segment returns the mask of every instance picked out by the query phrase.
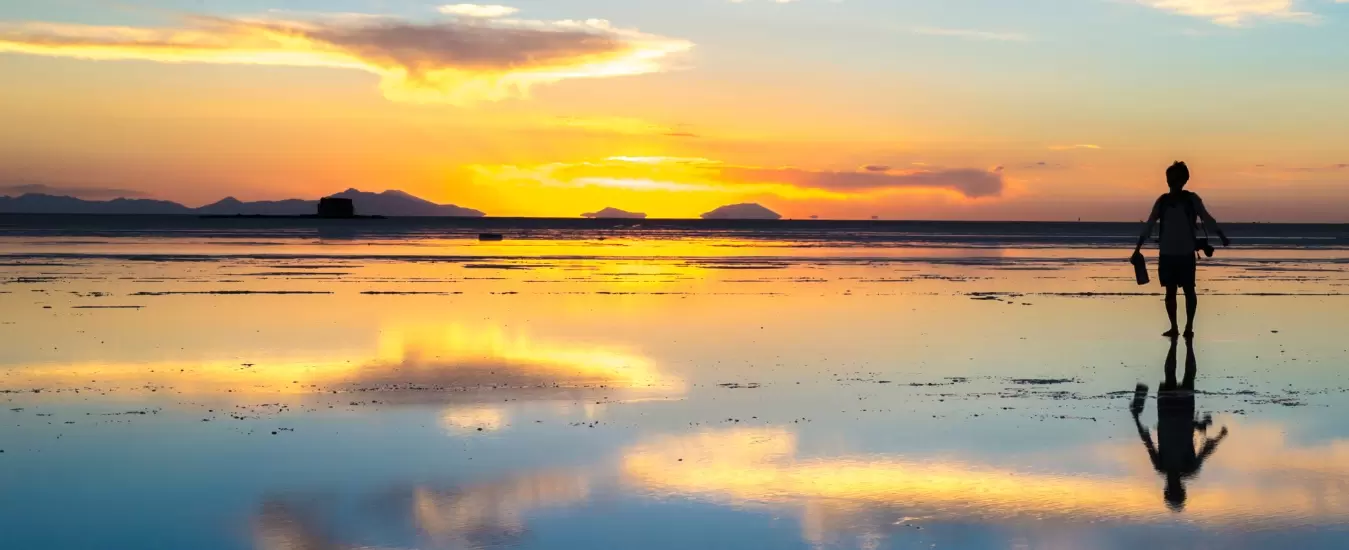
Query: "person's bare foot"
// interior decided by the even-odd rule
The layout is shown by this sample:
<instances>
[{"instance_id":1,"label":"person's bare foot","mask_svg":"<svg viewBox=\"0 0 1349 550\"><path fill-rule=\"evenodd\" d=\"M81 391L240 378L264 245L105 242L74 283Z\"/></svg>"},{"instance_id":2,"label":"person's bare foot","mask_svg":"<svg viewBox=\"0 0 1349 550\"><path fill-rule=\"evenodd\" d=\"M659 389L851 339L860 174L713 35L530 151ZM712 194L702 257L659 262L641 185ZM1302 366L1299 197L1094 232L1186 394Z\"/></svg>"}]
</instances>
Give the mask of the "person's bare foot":
<instances>
[{"instance_id":1,"label":"person's bare foot","mask_svg":"<svg viewBox=\"0 0 1349 550\"><path fill-rule=\"evenodd\" d=\"M1194 338L1195 334L1191 328L1187 328L1183 334L1183 337L1188 341Z\"/></svg>"},{"instance_id":2,"label":"person's bare foot","mask_svg":"<svg viewBox=\"0 0 1349 550\"><path fill-rule=\"evenodd\" d=\"M1179 329L1176 327L1172 327L1171 329L1163 333L1162 336L1175 339L1179 334Z\"/></svg>"}]
</instances>

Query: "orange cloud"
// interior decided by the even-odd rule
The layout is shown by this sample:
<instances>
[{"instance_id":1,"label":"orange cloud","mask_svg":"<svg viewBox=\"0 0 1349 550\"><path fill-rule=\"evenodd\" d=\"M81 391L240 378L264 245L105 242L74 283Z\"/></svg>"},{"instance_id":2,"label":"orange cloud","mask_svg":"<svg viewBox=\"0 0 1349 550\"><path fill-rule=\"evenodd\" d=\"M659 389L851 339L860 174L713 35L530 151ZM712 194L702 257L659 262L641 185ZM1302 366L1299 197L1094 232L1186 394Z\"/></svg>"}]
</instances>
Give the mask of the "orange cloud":
<instances>
[{"instance_id":1,"label":"orange cloud","mask_svg":"<svg viewBox=\"0 0 1349 550\"><path fill-rule=\"evenodd\" d=\"M692 48L691 43L613 27L604 20L546 22L463 17L428 23L416 23L375 16L354 16L298 21L189 16L180 28L121 27L31 22L0 25L0 51L99 60L145 60L169 63L207 63L329 67L364 70L380 76L382 93L390 100L461 105L526 96L531 86L578 78L600 78L662 71L667 57Z\"/></svg>"},{"instance_id":2,"label":"orange cloud","mask_svg":"<svg viewBox=\"0 0 1349 550\"><path fill-rule=\"evenodd\" d=\"M1001 166L992 170L974 169L941 169L895 170L885 166L866 166L857 170L817 170L789 167L780 168L728 165L711 159L674 157L611 157L602 161L548 164L534 167L502 166L474 166L479 176L495 180L529 181L546 185L570 187L598 187L642 191L718 193L735 195L764 194L787 198L810 198L839 199L862 198L902 190L948 191L969 198L999 196L1005 187Z\"/></svg>"},{"instance_id":3,"label":"orange cloud","mask_svg":"<svg viewBox=\"0 0 1349 550\"><path fill-rule=\"evenodd\" d=\"M637 118L627 117L559 117L546 123L545 126L574 129L585 131L620 134L625 135L648 135L672 137L690 138L699 136L682 127L665 125Z\"/></svg>"},{"instance_id":4,"label":"orange cloud","mask_svg":"<svg viewBox=\"0 0 1349 550\"><path fill-rule=\"evenodd\" d=\"M910 188L946 190L955 192L969 198L1001 195L1004 183L1000 168L992 170L972 169L951 169L902 171L878 170L879 166L869 166L860 171L821 171L792 168L764 168L726 167L721 170L720 176L739 181L767 181L787 184L801 188L847 192L854 191L887 190Z\"/></svg>"}]
</instances>

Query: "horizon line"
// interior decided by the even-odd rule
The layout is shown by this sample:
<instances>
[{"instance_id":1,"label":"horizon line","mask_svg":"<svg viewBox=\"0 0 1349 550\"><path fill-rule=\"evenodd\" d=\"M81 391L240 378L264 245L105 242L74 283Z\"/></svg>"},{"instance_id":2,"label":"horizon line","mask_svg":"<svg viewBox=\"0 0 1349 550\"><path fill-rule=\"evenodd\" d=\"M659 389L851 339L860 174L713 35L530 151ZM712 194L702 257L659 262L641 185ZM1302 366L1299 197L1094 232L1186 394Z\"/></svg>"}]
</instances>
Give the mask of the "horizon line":
<instances>
[{"instance_id":1,"label":"horizon line","mask_svg":"<svg viewBox=\"0 0 1349 550\"><path fill-rule=\"evenodd\" d=\"M874 223L985 223L1108 224L1144 224L1145 220L1128 221L1120 220L978 219L880 219L858 218L792 218L770 219L735 218L590 218L582 216L567 217L555 216L412 216L384 215L379 219L392 220L523 220L546 221L633 222L655 221L660 222L745 222L778 223L789 222L822 223L840 222L847 223L861 222ZM207 217L197 214L128 213L28 212L0 212L0 216L77 216L100 217L149 217L215 219L284 219L344 221L343 218L302 217L279 215L218 215ZM1246 221L1222 222L1227 225L1349 225L1349 221L1331 222Z\"/></svg>"}]
</instances>

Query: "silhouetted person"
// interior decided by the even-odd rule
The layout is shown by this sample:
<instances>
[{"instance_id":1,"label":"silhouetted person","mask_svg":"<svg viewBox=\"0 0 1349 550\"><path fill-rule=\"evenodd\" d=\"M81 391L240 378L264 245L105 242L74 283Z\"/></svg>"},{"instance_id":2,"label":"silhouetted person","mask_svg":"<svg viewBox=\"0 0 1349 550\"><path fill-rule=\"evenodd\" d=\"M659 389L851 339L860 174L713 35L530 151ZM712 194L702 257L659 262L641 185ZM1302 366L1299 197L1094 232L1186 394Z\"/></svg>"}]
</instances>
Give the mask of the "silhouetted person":
<instances>
[{"instance_id":1,"label":"silhouetted person","mask_svg":"<svg viewBox=\"0 0 1349 550\"><path fill-rule=\"evenodd\" d=\"M1202 219L1206 229L1218 235L1225 247L1231 243L1196 193L1183 190L1190 176L1187 166L1182 162L1176 162L1165 171L1170 191L1157 199L1135 249L1134 256L1141 257L1141 248L1153 231L1154 226L1160 222L1158 276L1166 291L1165 303L1171 326L1164 336L1174 337L1180 334L1177 322L1177 288L1183 288L1186 296L1187 320L1184 333L1187 338L1193 336L1193 323L1197 306L1197 297L1195 290L1197 255L1201 245L1208 248L1206 254L1213 254L1206 240L1200 241L1196 232L1196 217Z\"/></svg>"},{"instance_id":2,"label":"silhouetted person","mask_svg":"<svg viewBox=\"0 0 1349 550\"><path fill-rule=\"evenodd\" d=\"M1144 408L1147 391L1146 385L1139 384L1131 409L1138 433L1156 470L1165 476L1164 500L1173 511L1182 511L1186 498L1185 480L1197 475L1204 462L1217 448L1229 431L1224 426L1216 438L1208 439L1207 430L1212 424L1211 416L1206 414L1202 421L1196 418L1194 379L1197 368L1192 342L1186 341L1187 351L1184 376L1178 385L1176 379L1176 362L1177 340L1172 337L1164 368L1165 378L1158 392L1158 412L1157 445L1154 445L1150 431L1141 423L1140 416ZM1199 432L1205 440L1197 453L1195 448L1195 432Z\"/></svg>"}]
</instances>

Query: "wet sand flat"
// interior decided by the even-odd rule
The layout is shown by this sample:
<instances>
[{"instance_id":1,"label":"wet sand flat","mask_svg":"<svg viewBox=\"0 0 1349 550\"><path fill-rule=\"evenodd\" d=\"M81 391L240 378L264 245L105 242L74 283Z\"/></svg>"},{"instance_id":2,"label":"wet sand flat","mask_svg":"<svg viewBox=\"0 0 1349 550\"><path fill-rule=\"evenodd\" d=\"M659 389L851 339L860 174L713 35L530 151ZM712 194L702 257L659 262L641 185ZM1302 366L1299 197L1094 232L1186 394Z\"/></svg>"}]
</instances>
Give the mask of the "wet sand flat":
<instances>
[{"instance_id":1,"label":"wet sand flat","mask_svg":"<svg viewBox=\"0 0 1349 550\"><path fill-rule=\"evenodd\" d=\"M1198 338L1173 350L1178 379L1192 365L1193 387L1167 390L1168 340L1158 287L1134 285L1126 253L1052 245L1031 247L885 246L696 236L489 243L409 239L380 246L279 236L275 246L249 247L212 234L208 242L146 236L89 245L87 236L35 246L25 234L5 240L0 297L0 523L5 548L325 549L356 548L1132 548L1153 544L1165 548L1343 548L1349 539L1349 344L1344 337L1349 265L1341 248L1249 247L1202 262ZM1138 383L1148 386L1137 422L1130 410ZM1167 471L1181 471L1182 499L1168 483Z\"/></svg>"}]
</instances>

